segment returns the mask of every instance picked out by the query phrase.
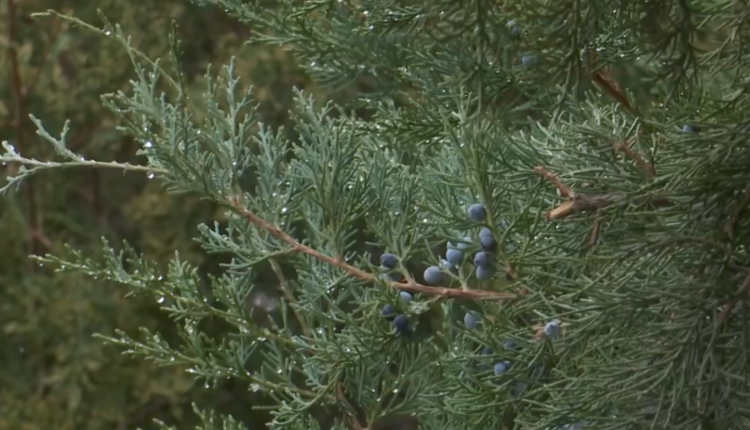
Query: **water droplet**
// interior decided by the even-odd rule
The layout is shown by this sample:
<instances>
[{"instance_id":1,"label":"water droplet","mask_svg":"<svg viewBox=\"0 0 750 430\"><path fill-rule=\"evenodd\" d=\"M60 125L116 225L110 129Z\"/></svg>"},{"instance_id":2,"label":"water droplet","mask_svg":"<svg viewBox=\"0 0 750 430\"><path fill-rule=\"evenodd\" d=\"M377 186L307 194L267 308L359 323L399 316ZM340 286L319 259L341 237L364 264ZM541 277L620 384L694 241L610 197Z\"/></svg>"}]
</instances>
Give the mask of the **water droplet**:
<instances>
[{"instance_id":1,"label":"water droplet","mask_svg":"<svg viewBox=\"0 0 750 430\"><path fill-rule=\"evenodd\" d=\"M155 178L155 174L152 172L147 175L148 179L153 179Z\"/></svg>"}]
</instances>

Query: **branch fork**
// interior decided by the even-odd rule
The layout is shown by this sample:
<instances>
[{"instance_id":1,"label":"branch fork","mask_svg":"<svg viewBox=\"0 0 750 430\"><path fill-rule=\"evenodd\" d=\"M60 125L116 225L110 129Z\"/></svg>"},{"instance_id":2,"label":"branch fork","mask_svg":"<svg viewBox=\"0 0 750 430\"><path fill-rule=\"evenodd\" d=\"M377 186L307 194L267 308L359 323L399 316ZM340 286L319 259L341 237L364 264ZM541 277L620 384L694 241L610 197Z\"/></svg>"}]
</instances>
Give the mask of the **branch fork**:
<instances>
[{"instance_id":1,"label":"branch fork","mask_svg":"<svg viewBox=\"0 0 750 430\"><path fill-rule=\"evenodd\" d=\"M562 183L557 175L551 172L542 166L537 166L533 170L554 185L560 193L560 195L569 199L552 209L546 213L546 219L549 220L561 219L579 213L586 211L594 211L608 206L625 198L625 194L621 192L613 192L601 195L590 196L576 193L569 187Z\"/></svg>"}]
</instances>

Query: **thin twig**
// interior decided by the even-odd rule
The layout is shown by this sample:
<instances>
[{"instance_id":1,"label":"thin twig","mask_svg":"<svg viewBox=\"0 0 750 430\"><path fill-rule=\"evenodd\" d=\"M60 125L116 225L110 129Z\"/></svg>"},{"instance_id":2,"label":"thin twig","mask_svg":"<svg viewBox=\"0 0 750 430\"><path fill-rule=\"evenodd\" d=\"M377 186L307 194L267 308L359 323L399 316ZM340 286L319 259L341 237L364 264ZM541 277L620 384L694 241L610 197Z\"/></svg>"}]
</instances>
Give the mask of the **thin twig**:
<instances>
[{"instance_id":1,"label":"thin twig","mask_svg":"<svg viewBox=\"0 0 750 430\"><path fill-rule=\"evenodd\" d=\"M562 197L571 198L575 197L575 194L571 188L565 185L560 181L559 176L551 172L542 166L536 166L533 170L541 175L550 182L559 190Z\"/></svg>"},{"instance_id":2,"label":"thin twig","mask_svg":"<svg viewBox=\"0 0 750 430\"><path fill-rule=\"evenodd\" d=\"M738 206L735 211L726 228L726 234L730 239L734 239L734 232L741 218L743 213L747 207L750 202L750 185L745 190L743 198Z\"/></svg>"},{"instance_id":3,"label":"thin twig","mask_svg":"<svg viewBox=\"0 0 750 430\"><path fill-rule=\"evenodd\" d=\"M588 69L594 82L608 94L622 105L626 110L635 115L639 115L630 103L627 97L618 84L612 76L611 71L608 67L601 67L597 64L599 57L595 50L589 50L587 54L588 58Z\"/></svg>"},{"instance_id":4,"label":"thin twig","mask_svg":"<svg viewBox=\"0 0 750 430\"><path fill-rule=\"evenodd\" d=\"M341 403L347 408L350 409L351 415L348 413L346 413L348 422L352 429L357 430L366 430L366 427L362 425L354 414L356 414L356 411L351 405L346 398L340 383L336 383L336 399Z\"/></svg>"},{"instance_id":5,"label":"thin twig","mask_svg":"<svg viewBox=\"0 0 750 430\"><path fill-rule=\"evenodd\" d=\"M18 44L17 35L17 22L18 16L15 0L7 0L7 29L9 65L9 89L12 94L14 104L12 125L15 131L14 133L17 147L21 153L27 152L24 123L26 108L17 49ZM40 254L43 248L50 249L51 242L44 233L42 227L42 217L38 210L35 189L32 184L26 184L25 190L26 216L28 227L28 245L30 254Z\"/></svg>"},{"instance_id":6,"label":"thin twig","mask_svg":"<svg viewBox=\"0 0 750 430\"><path fill-rule=\"evenodd\" d=\"M564 218L574 214L586 211L595 211L610 205L625 198L625 194L621 192L613 192L602 195L589 196L581 194L577 194L569 187L562 183L557 175L550 172L545 168L541 166L537 166L533 170L541 175L555 186L560 191L561 195L570 198L556 207L548 211L545 216L547 220L551 220Z\"/></svg>"},{"instance_id":7,"label":"thin twig","mask_svg":"<svg viewBox=\"0 0 750 430\"><path fill-rule=\"evenodd\" d=\"M601 226L601 216L597 211L597 214L589 241L588 246L590 250L594 250L598 242L600 236Z\"/></svg>"},{"instance_id":8,"label":"thin twig","mask_svg":"<svg viewBox=\"0 0 750 430\"><path fill-rule=\"evenodd\" d=\"M643 171L646 176L652 178L656 176L655 166L653 162L647 162L635 151L629 146L629 140L623 143L616 144L615 149L618 151L623 153L634 161L639 168Z\"/></svg>"},{"instance_id":9,"label":"thin twig","mask_svg":"<svg viewBox=\"0 0 750 430\"><path fill-rule=\"evenodd\" d=\"M236 199L231 199L230 202L234 209L248 221L288 244L293 252L309 255L332 266L337 267L351 276L367 282L377 283L379 279L374 275L351 265L342 260L324 254L299 242L279 228L258 216L246 208ZM412 280L405 282L388 282L389 287L394 289L422 293L426 295L447 298L509 300L516 299L516 295L511 293L490 291L453 289L444 287L422 285Z\"/></svg>"},{"instance_id":10,"label":"thin twig","mask_svg":"<svg viewBox=\"0 0 750 430\"><path fill-rule=\"evenodd\" d=\"M749 272L743 283L730 301L725 306L719 317L719 327L723 326L728 319L730 314L734 309L736 305L739 301L744 300L746 296L750 293L750 272Z\"/></svg>"},{"instance_id":11,"label":"thin twig","mask_svg":"<svg viewBox=\"0 0 750 430\"><path fill-rule=\"evenodd\" d=\"M278 262L274 259L270 257L269 262L279 282L280 288L300 324L300 325L305 336L309 337L311 333L310 332L308 323L304 315L297 311L294 307L296 300L289 287L288 283Z\"/></svg>"}]
</instances>

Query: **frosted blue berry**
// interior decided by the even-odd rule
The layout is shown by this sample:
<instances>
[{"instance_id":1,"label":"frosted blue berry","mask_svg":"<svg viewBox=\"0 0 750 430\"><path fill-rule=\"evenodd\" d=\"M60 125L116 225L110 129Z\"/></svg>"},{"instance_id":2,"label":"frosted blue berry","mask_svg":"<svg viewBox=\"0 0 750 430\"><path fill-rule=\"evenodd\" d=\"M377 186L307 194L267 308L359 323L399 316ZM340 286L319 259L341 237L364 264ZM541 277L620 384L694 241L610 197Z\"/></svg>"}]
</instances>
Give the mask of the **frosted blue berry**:
<instances>
[{"instance_id":1,"label":"frosted blue berry","mask_svg":"<svg viewBox=\"0 0 750 430\"><path fill-rule=\"evenodd\" d=\"M492 266L477 266L477 278L481 281L485 281L489 279L492 279L492 277L495 273L495 272L492 268Z\"/></svg>"},{"instance_id":2,"label":"frosted blue berry","mask_svg":"<svg viewBox=\"0 0 750 430\"><path fill-rule=\"evenodd\" d=\"M501 375L507 373L509 369L510 371L511 364L510 362L506 360L506 361L499 362L494 365L494 371L495 375Z\"/></svg>"},{"instance_id":3,"label":"frosted blue berry","mask_svg":"<svg viewBox=\"0 0 750 430\"><path fill-rule=\"evenodd\" d=\"M398 259L394 254L390 253L383 253L380 258L381 266L387 269L395 269L398 265Z\"/></svg>"},{"instance_id":4,"label":"frosted blue berry","mask_svg":"<svg viewBox=\"0 0 750 430\"><path fill-rule=\"evenodd\" d=\"M509 29L510 36L515 39L520 37L522 32L521 28L514 22L516 21L508 21L507 25Z\"/></svg>"},{"instance_id":5,"label":"frosted blue berry","mask_svg":"<svg viewBox=\"0 0 750 430\"><path fill-rule=\"evenodd\" d=\"M403 303L407 304L412 301L413 297L410 293L405 291L401 291L400 294L400 298Z\"/></svg>"},{"instance_id":6,"label":"frosted blue berry","mask_svg":"<svg viewBox=\"0 0 750 430\"><path fill-rule=\"evenodd\" d=\"M546 337L550 338L554 338L558 337L561 333L561 326L559 321L555 320L546 324L544 328L544 333Z\"/></svg>"},{"instance_id":7,"label":"frosted blue berry","mask_svg":"<svg viewBox=\"0 0 750 430\"><path fill-rule=\"evenodd\" d=\"M454 274L458 273L457 267L446 260L442 258L440 266L444 269L445 269Z\"/></svg>"},{"instance_id":8,"label":"frosted blue berry","mask_svg":"<svg viewBox=\"0 0 750 430\"><path fill-rule=\"evenodd\" d=\"M392 305L388 304L383 307L381 314L382 316L387 318L389 317L393 318L394 317L396 313L396 308Z\"/></svg>"},{"instance_id":9,"label":"frosted blue berry","mask_svg":"<svg viewBox=\"0 0 750 430\"><path fill-rule=\"evenodd\" d=\"M467 328L472 330L477 328L478 324L478 320L474 314L470 312L469 312L465 314L464 319L464 323Z\"/></svg>"},{"instance_id":10,"label":"frosted blue berry","mask_svg":"<svg viewBox=\"0 0 750 430\"><path fill-rule=\"evenodd\" d=\"M441 283L443 279L443 273L439 267L435 266L429 266L424 272L423 276L426 283L430 285L437 285Z\"/></svg>"},{"instance_id":11,"label":"frosted blue berry","mask_svg":"<svg viewBox=\"0 0 750 430\"><path fill-rule=\"evenodd\" d=\"M492 348L485 346L484 348L483 346L482 353L484 355L492 355L494 354L494 350Z\"/></svg>"},{"instance_id":12,"label":"frosted blue berry","mask_svg":"<svg viewBox=\"0 0 750 430\"><path fill-rule=\"evenodd\" d=\"M512 340L506 340L503 342L503 346L507 349L512 350L516 350L520 349L516 342Z\"/></svg>"},{"instance_id":13,"label":"frosted blue berry","mask_svg":"<svg viewBox=\"0 0 750 430\"><path fill-rule=\"evenodd\" d=\"M500 224L501 228L505 230L507 230L509 228L509 224L506 220L502 220Z\"/></svg>"},{"instance_id":14,"label":"frosted blue berry","mask_svg":"<svg viewBox=\"0 0 750 430\"><path fill-rule=\"evenodd\" d=\"M523 55L521 59L523 65L527 67L532 67L538 65L538 60L535 56L531 55Z\"/></svg>"},{"instance_id":15,"label":"frosted blue berry","mask_svg":"<svg viewBox=\"0 0 750 430\"><path fill-rule=\"evenodd\" d=\"M409 321L407 315L400 314L395 317L393 321L393 325L396 331L400 333L404 333L408 332L409 328Z\"/></svg>"},{"instance_id":16,"label":"frosted blue berry","mask_svg":"<svg viewBox=\"0 0 750 430\"><path fill-rule=\"evenodd\" d=\"M485 220L487 216L487 213L484 205L477 203L478 204L473 204L468 208L467 212L468 218L474 221L481 222Z\"/></svg>"},{"instance_id":17,"label":"frosted blue berry","mask_svg":"<svg viewBox=\"0 0 750 430\"><path fill-rule=\"evenodd\" d=\"M682 131L686 133L698 133L699 129L696 126L688 124L684 124L682 128Z\"/></svg>"},{"instance_id":18,"label":"frosted blue berry","mask_svg":"<svg viewBox=\"0 0 750 430\"><path fill-rule=\"evenodd\" d=\"M497 243L491 230L485 227L480 230L479 237L479 241L482 248L486 251L493 251L496 249Z\"/></svg>"},{"instance_id":19,"label":"frosted blue berry","mask_svg":"<svg viewBox=\"0 0 750 430\"><path fill-rule=\"evenodd\" d=\"M448 250L454 250L463 251L467 249L471 246L472 239L468 236L467 236L462 239L462 240L455 243L451 242L448 242L447 247Z\"/></svg>"},{"instance_id":20,"label":"frosted blue berry","mask_svg":"<svg viewBox=\"0 0 750 430\"><path fill-rule=\"evenodd\" d=\"M451 249L449 248L446 252L446 260L451 264L455 266L459 266L463 262L464 254L463 252L457 249Z\"/></svg>"},{"instance_id":21,"label":"frosted blue berry","mask_svg":"<svg viewBox=\"0 0 750 430\"><path fill-rule=\"evenodd\" d=\"M474 265L480 267L488 267L492 265L492 256L488 253L483 251L476 254L475 253L474 261Z\"/></svg>"}]
</instances>

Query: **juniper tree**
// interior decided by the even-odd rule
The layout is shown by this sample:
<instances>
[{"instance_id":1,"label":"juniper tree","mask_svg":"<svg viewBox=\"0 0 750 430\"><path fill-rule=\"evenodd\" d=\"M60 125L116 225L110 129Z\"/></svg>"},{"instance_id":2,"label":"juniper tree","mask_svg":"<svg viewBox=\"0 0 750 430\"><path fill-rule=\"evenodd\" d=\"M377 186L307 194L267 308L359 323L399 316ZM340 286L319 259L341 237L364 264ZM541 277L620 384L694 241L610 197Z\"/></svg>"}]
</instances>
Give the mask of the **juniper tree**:
<instances>
[{"instance_id":1,"label":"juniper tree","mask_svg":"<svg viewBox=\"0 0 750 430\"><path fill-rule=\"evenodd\" d=\"M168 366L181 365L207 385L230 377L247 385L249 391L263 391L277 401L271 429L317 429L320 410L335 418L335 428L377 428L393 416L411 416L428 429L512 428L685 429L740 429L748 427L748 218L746 212L750 199L746 72L744 10L738 2L602 1L367 1L285 2L275 11L233 0L204 0L199 3L219 7L253 29L253 42L287 46L316 80L333 88L357 88L357 102L333 104L300 92L290 115L295 127L291 135L258 123L251 94L231 64L209 73L203 97L188 96L181 82L179 44L164 63L144 57L115 26L105 22L104 31L116 34L132 57L135 77L129 90L103 97L103 104L121 117L121 130L141 143L142 165L83 159L65 148L66 131L52 134L36 119L40 135L59 151L57 160L33 160L7 146L3 161L27 166L4 189L11 190L34 173L61 168L112 168L153 177L175 193L193 193L227 208L226 222L199 226L197 239L206 253L228 256L224 272L210 278L210 293L203 293L196 268L177 254L165 274L129 246L105 244L99 257L73 250L38 260L156 297L182 330L182 344L168 344L157 332L125 333L110 339L130 354ZM284 306L266 325L253 323L245 299L266 271L275 272ZM224 428L242 428L229 418Z\"/></svg>"}]
</instances>

